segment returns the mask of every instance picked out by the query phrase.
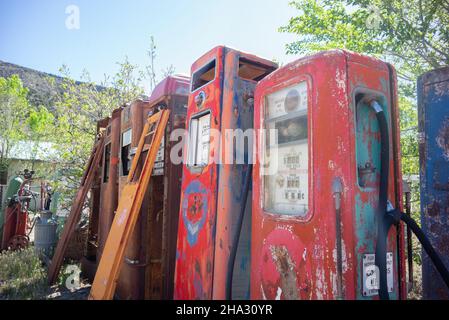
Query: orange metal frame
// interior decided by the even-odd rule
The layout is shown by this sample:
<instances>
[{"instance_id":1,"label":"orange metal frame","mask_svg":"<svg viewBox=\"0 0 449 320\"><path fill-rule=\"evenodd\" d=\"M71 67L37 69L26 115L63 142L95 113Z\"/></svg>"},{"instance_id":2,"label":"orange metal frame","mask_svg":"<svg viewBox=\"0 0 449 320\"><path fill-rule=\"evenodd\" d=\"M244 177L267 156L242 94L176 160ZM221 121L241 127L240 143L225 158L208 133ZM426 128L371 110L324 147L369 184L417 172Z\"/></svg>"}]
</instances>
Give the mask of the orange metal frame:
<instances>
[{"instance_id":1,"label":"orange metal frame","mask_svg":"<svg viewBox=\"0 0 449 320\"><path fill-rule=\"evenodd\" d=\"M106 242L104 251L101 258L89 297L90 300L111 300L114 294L126 247L130 236L135 226L145 193L149 184L153 167L169 117L169 110L163 110L148 118L139 141L138 147L129 173L128 178L120 197L115 217ZM136 169L143 151L149 150L140 176L136 177ZM150 144L145 144L145 139L151 135Z\"/></svg>"}]
</instances>

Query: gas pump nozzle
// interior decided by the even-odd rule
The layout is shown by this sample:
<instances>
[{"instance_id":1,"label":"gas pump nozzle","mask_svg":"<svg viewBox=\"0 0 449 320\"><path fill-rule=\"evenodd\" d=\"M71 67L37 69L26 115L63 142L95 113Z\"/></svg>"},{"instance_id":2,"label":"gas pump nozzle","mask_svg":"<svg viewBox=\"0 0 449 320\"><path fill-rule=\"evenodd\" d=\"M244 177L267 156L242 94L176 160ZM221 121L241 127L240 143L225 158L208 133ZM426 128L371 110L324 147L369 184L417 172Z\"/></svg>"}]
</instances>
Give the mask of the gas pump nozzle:
<instances>
[{"instance_id":1,"label":"gas pump nozzle","mask_svg":"<svg viewBox=\"0 0 449 320\"><path fill-rule=\"evenodd\" d=\"M382 107L376 99L371 97L365 97L366 100L374 111L378 121L381 138L381 155L380 153L381 167L379 189L378 214L378 224L375 259L375 264L379 269L379 298L389 300L387 281L387 270L386 261L388 226L390 221L387 219L386 215L388 204L388 188L389 166L389 157L390 145L387 120Z\"/></svg>"},{"instance_id":2,"label":"gas pump nozzle","mask_svg":"<svg viewBox=\"0 0 449 320\"><path fill-rule=\"evenodd\" d=\"M387 120L384 113L381 105L375 100L371 100L369 104L374 110L377 118L379 122L379 126L381 134L381 175L379 191L379 209L378 237L376 247L375 265L379 267L379 295L380 299L389 299L387 284L386 259L387 241L388 232L393 224L397 225L402 220L410 227L415 234L432 261L449 289L449 272L448 270L426 236L412 218L406 214L401 212L397 207L396 210L388 199L389 149L389 140Z\"/></svg>"}]
</instances>

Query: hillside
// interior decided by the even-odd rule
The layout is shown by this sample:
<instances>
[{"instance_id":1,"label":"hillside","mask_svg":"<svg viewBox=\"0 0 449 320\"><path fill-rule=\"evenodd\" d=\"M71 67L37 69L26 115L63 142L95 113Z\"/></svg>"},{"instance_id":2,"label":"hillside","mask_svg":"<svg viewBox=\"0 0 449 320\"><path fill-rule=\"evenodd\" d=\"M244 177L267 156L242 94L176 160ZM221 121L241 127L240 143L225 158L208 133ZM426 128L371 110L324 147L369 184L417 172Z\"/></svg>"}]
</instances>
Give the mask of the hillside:
<instances>
[{"instance_id":1,"label":"hillside","mask_svg":"<svg viewBox=\"0 0 449 320\"><path fill-rule=\"evenodd\" d=\"M58 93L62 93L61 85L64 79L62 77L39 71L29 68L6 62L0 60L0 77L7 77L16 74L20 77L25 87L29 89L29 101L34 105L45 105L51 112L54 99L55 99ZM102 86L96 86L100 90L104 89ZM53 79L53 81L49 81L48 79ZM81 84L81 81L76 83Z\"/></svg>"},{"instance_id":2,"label":"hillside","mask_svg":"<svg viewBox=\"0 0 449 320\"><path fill-rule=\"evenodd\" d=\"M60 77L10 63L6 62L0 61L0 77L7 77L16 74L20 77L25 87L29 88L29 99L32 104L37 105L43 105L51 109L52 103L55 96L57 94L63 79ZM53 85L46 79L51 78L55 80Z\"/></svg>"}]
</instances>

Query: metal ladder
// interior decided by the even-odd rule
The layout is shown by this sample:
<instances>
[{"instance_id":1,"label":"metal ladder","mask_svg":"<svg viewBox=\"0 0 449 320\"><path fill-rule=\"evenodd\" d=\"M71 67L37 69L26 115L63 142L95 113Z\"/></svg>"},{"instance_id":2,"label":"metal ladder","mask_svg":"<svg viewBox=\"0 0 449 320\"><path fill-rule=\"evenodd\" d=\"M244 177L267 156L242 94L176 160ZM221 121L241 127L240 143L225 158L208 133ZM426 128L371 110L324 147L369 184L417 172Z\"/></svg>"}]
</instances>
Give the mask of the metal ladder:
<instances>
[{"instance_id":1,"label":"metal ladder","mask_svg":"<svg viewBox=\"0 0 449 320\"><path fill-rule=\"evenodd\" d=\"M91 188L95 176L100 164L103 154L105 139L104 135L101 135L99 139L94 146L80 185L69 214L56 248L55 253L49 266L48 273L48 283L51 285L56 281L63 261L66 249L75 229L77 223L79 222L81 214L87 194Z\"/></svg>"},{"instance_id":2,"label":"metal ladder","mask_svg":"<svg viewBox=\"0 0 449 320\"><path fill-rule=\"evenodd\" d=\"M140 211L144 196L149 184L154 164L165 130L168 120L169 114L169 110L163 110L149 117L142 132L126 183L121 194L115 216L103 251L89 296L89 300L111 300L114 294L121 266L124 258L124 254L129 238L133 231ZM135 173L143 151L149 150L139 176ZM147 138L150 140L149 144L144 143Z\"/></svg>"}]
</instances>

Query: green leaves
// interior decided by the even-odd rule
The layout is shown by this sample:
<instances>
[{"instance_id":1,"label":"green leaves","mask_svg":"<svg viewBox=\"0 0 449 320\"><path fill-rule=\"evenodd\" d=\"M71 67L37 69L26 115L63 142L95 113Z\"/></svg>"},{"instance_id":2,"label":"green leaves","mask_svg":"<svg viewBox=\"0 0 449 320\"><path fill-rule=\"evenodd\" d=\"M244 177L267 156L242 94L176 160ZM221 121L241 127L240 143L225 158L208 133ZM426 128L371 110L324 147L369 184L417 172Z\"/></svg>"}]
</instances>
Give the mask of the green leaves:
<instances>
[{"instance_id":1,"label":"green leaves","mask_svg":"<svg viewBox=\"0 0 449 320\"><path fill-rule=\"evenodd\" d=\"M293 54L301 54L334 48L343 48L380 57L395 64L399 74L405 80L415 82L417 76L428 70L449 64L449 4L444 0L413 0L405 2L396 0L376 0L372 1L362 0L298 0L291 3L299 12L297 17L292 18L286 26L280 28L281 32L295 33L299 36L299 40L286 46L287 52Z\"/></svg>"},{"instance_id":2,"label":"green leaves","mask_svg":"<svg viewBox=\"0 0 449 320\"><path fill-rule=\"evenodd\" d=\"M18 141L26 136L26 125L25 120L30 111L31 106L29 104L27 99L28 89L24 88L21 80L16 74L8 78L0 78L0 108L1 112L0 123L0 163L3 163L2 167L7 167L8 155L13 145Z\"/></svg>"},{"instance_id":3,"label":"green leaves","mask_svg":"<svg viewBox=\"0 0 449 320\"><path fill-rule=\"evenodd\" d=\"M26 122L31 133L34 134L46 136L50 132L52 127L53 127L54 117L45 107L41 106L38 110L31 110L31 111Z\"/></svg>"},{"instance_id":4,"label":"green leaves","mask_svg":"<svg viewBox=\"0 0 449 320\"><path fill-rule=\"evenodd\" d=\"M135 100L144 93L140 85L141 81L137 72L137 67L126 60L119 64L119 71L111 77L106 77L100 85L91 82L89 73L84 70L82 80L86 82L77 82L71 78L70 72L66 65L60 70L64 78L62 84L64 91L56 98L54 119L48 118L44 111L37 117L40 123L54 120L54 134L55 146L61 159L59 166L59 174L64 177L63 181L57 181L57 187L61 194L61 203L68 209L71 205L71 200L78 186L85 168L86 162L89 158L97 131L97 122L111 115L112 111L126 103Z\"/></svg>"}]
</instances>

